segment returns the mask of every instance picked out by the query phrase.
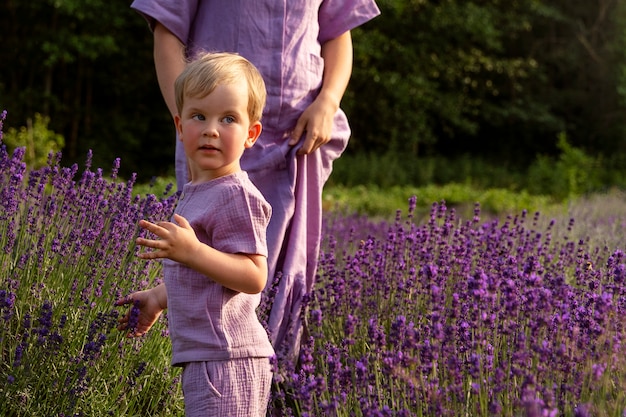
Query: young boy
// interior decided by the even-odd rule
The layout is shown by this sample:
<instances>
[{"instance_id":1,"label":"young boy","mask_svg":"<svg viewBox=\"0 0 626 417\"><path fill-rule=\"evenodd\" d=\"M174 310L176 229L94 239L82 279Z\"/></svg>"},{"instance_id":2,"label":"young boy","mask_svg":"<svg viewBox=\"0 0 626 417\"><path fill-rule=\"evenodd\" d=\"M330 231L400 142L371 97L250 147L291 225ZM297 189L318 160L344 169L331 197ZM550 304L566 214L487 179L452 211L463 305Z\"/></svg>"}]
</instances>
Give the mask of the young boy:
<instances>
[{"instance_id":1,"label":"young boy","mask_svg":"<svg viewBox=\"0 0 626 417\"><path fill-rule=\"evenodd\" d=\"M177 111L175 125L187 157L191 181L185 184L172 222L153 223L143 220L138 224L159 238L154 240L138 238L137 244L153 250L139 254L142 259L163 258L164 283L149 290L134 293L119 301L119 305L133 303L139 307L138 323L131 336L140 336L150 328L164 309L168 308L169 329L173 350L172 365L183 367L182 380L186 416L266 416L272 375L269 359L274 353L267 334L255 314L267 279L267 257L266 228L271 215L271 208L240 167L240 159L245 149L252 147L262 130L260 120L266 97L265 85L256 67L239 55L224 53L204 54L187 65L175 84ZM120 329L127 329L130 313L120 320Z\"/></svg>"}]
</instances>

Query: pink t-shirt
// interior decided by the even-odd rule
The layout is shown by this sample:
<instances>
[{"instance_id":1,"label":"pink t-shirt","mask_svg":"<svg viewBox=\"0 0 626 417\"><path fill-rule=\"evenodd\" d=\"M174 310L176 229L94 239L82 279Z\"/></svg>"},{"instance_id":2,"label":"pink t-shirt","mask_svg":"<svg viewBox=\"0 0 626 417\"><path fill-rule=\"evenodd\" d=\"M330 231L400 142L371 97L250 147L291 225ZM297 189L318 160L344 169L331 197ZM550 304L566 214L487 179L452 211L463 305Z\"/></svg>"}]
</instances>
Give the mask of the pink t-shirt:
<instances>
[{"instance_id":1,"label":"pink t-shirt","mask_svg":"<svg viewBox=\"0 0 626 417\"><path fill-rule=\"evenodd\" d=\"M225 360L244 357L270 357L274 352L266 331L258 320L256 309L260 301L260 294L245 294L228 289L184 265L165 259L164 264L164 277L167 290L169 326L173 349L172 364L177 365L193 361ZM186 184L175 212L188 220L200 241L222 252L267 255L266 230L271 214L271 207L252 183L245 172L241 172L196 185Z\"/></svg>"}]
</instances>

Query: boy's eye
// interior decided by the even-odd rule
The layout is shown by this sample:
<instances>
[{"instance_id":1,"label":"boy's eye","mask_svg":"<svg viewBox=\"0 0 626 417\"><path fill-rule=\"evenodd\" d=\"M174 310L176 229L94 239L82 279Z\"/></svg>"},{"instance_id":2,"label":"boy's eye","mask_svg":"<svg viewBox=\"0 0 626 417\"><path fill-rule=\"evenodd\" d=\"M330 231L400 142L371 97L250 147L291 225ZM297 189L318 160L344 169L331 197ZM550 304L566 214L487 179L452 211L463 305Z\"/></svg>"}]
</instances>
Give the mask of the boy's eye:
<instances>
[{"instance_id":1,"label":"boy's eye","mask_svg":"<svg viewBox=\"0 0 626 417\"><path fill-rule=\"evenodd\" d=\"M222 120L223 123L230 124L235 122L235 118L231 116L225 116Z\"/></svg>"},{"instance_id":2,"label":"boy's eye","mask_svg":"<svg viewBox=\"0 0 626 417\"><path fill-rule=\"evenodd\" d=\"M201 114L193 114L192 117L192 119L196 120L203 121L205 120L204 116Z\"/></svg>"}]
</instances>

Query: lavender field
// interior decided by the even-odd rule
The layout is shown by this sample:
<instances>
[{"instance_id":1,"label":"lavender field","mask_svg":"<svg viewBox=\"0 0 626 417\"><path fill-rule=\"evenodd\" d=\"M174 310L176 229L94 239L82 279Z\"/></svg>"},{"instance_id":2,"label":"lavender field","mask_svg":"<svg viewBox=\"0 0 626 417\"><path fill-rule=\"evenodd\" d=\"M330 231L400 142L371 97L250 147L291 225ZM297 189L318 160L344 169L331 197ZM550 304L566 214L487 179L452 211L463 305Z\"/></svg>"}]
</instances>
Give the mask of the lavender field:
<instances>
[{"instance_id":1,"label":"lavender field","mask_svg":"<svg viewBox=\"0 0 626 417\"><path fill-rule=\"evenodd\" d=\"M515 213L482 220L478 204L473 217L461 218L443 202L434 203L429 217L414 219L415 199L407 196L407 207L400 207L395 221L374 221L366 217L331 210L325 214L318 283L307 299L307 330L298 369L289 369L277 358L277 383L270 410L275 415L298 416L625 416L626 407L626 318L625 197L620 192L578 200L551 213ZM89 154L84 167L62 167L59 156L51 155L48 166L31 172L23 162L23 148L9 155L3 146L0 153L0 404L1 416L183 416L178 369L170 367L166 314L145 338L129 339L115 329L119 311L113 302L128 292L148 287L160 279L160 264L135 258L138 219L168 219L176 202L176 194L133 196L134 178L124 182L117 178L118 160L108 173L91 167ZM271 302L271 290L266 293L260 315Z\"/></svg>"}]
</instances>

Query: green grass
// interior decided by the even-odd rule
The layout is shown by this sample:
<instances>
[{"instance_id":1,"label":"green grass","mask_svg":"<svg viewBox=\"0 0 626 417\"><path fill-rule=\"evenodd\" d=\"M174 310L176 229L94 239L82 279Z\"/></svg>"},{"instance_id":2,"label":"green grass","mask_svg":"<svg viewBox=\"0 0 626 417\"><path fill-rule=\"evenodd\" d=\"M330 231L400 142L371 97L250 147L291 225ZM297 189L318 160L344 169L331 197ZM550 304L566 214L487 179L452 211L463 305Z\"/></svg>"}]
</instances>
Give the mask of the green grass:
<instances>
[{"instance_id":1,"label":"green grass","mask_svg":"<svg viewBox=\"0 0 626 417\"><path fill-rule=\"evenodd\" d=\"M480 203L482 215L500 215L518 212L525 209L531 212L562 205L563 201L558 201L554 198L544 195L534 195L524 191L514 191L504 188L493 188L481 189L470 184L450 183L445 185L407 186L398 186L382 187L375 185L358 185L351 187L339 185L328 185L325 189L323 195L323 205L326 210L337 210L353 212L374 217L394 217L396 210L406 210L409 198L414 195L417 197L417 213L427 215L433 203L444 201L448 207L455 208L461 216L472 215L475 204ZM151 183L135 184L133 191L135 195L153 194L157 196L163 196L169 185L174 183L176 179L159 177L154 179Z\"/></svg>"},{"instance_id":2,"label":"green grass","mask_svg":"<svg viewBox=\"0 0 626 417\"><path fill-rule=\"evenodd\" d=\"M406 210L409 198L413 195L417 197L417 216L428 214L433 203L438 203L444 201L449 208L454 208L463 217L472 216L475 205L479 204L483 215L502 215L518 212L524 209L531 211L543 210L558 204L555 200L547 196L539 195L532 195L525 191L517 192L497 188L483 189L478 189L469 185L453 183L441 186L431 185L421 187L403 186L395 186L387 188L381 188L377 186L365 186L361 185L353 187L334 186L326 188L323 195L324 207L329 210L338 209L351 211L375 217L384 217L393 216L397 209Z\"/></svg>"}]
</instances>

